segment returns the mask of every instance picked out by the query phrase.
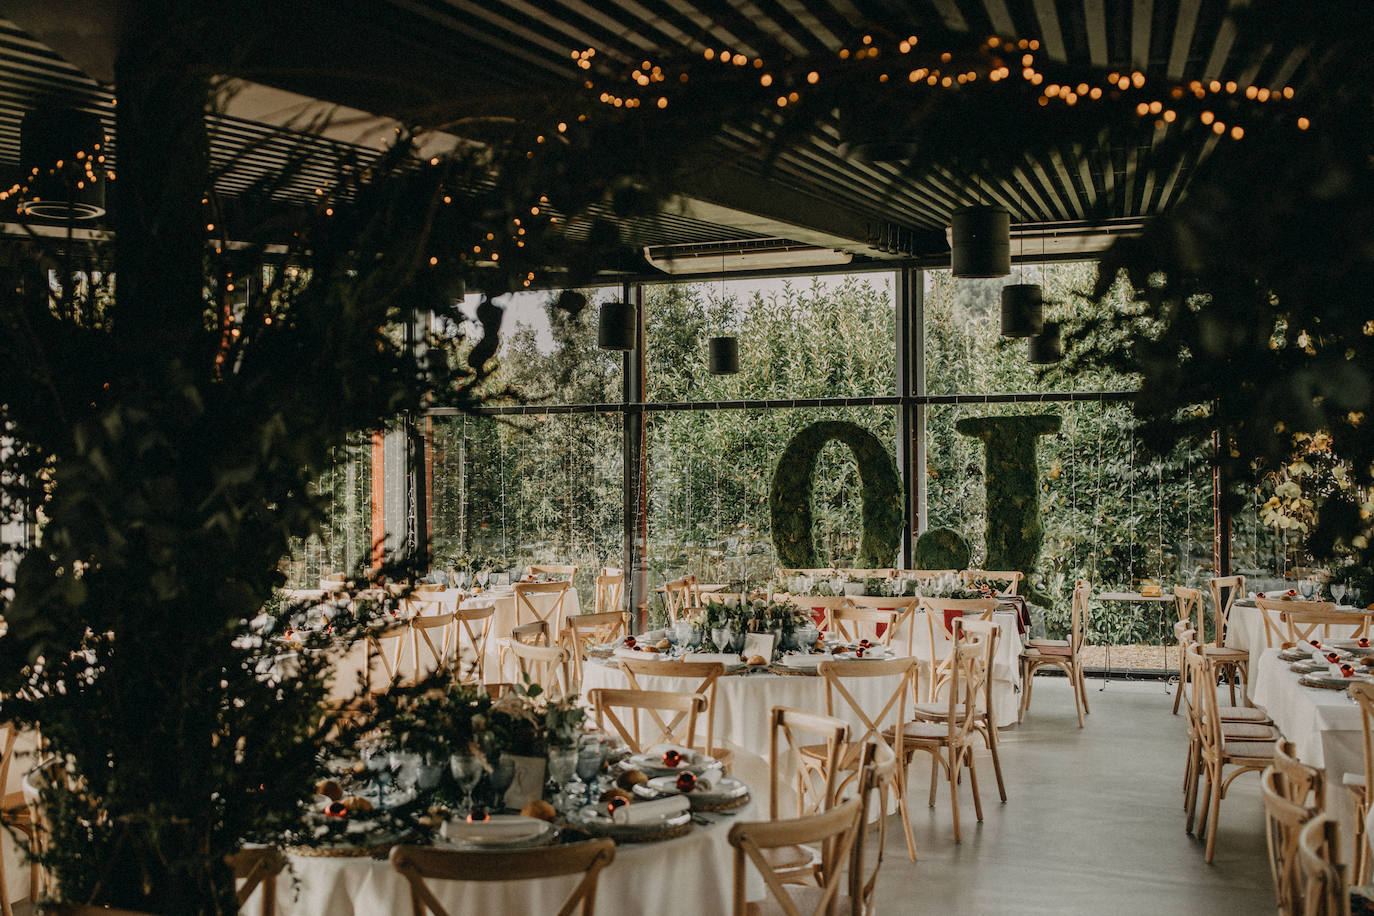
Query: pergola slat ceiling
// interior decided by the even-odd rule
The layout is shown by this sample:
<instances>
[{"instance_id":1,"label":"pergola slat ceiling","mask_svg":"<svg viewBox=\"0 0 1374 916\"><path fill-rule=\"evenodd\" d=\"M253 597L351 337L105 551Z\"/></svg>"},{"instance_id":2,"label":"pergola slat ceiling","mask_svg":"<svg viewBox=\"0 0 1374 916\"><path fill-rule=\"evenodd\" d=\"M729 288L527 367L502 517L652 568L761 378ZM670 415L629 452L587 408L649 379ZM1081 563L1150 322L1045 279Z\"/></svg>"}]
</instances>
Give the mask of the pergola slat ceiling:
<instances>
[{"instance_id":1,"label":"pergola slat ceiling","mask_svg":"<svg viewBox=\"0 0 1374 916\"><path fill-rule=\"evenodd\" d=\"M389 117L408 118L463 88L474 104L506 104L521 97L574 85L583 77L568 52L592 46L603 59L625 63L716 47L771 59L832 54L876 22L919 34L923 25L1041 40L1046 57L1104 68L1142 69L1154 77L1188 80L1247 74L1263 85L1283 85L1298 75L1305 56L1299 52L1243 61L1233 59L1235 33L1225 15L1236 0L779 0L340 0L313 6L308 21L313 44L357 59L359 76L330 80L308 75L309 63L277 81L282 88ZM1104 217L1134 220L1166 208L1183 191L1198 154L1164 159L1158 148L1165 134L1143 124L1133 143L1083 152L1063 146L989 181L982 193L1012 210L1017 222L1055 223ZM943 232L951 210L973 199L965 180L939 171L914 183L896 163L868 161L851 147L838 124L826 123L772 164L769 179L854 214L889 236L894 229L929 242ZM18 123L35 98L58 93L112 121L109 92L11 22L0 19L0 162L18 162ZM231 194L306 152L309 157L289 189L304 199L326 180L337 159L359 150L342 142L281 131L272 125L225 118L216 122L213 143L217 163L241 156L219 186ZM622 223L622 235L638 245L696 244L761 237L756 233L671 213ZM757 159L768 125L736 126L716 138L721 154L746 162ZM388 72L400 68L391 88L368 76ZM866 255L864 240L853 240L852 252ZM403 94L409 84L425 89Z\"/></svg>"}]
</instances>

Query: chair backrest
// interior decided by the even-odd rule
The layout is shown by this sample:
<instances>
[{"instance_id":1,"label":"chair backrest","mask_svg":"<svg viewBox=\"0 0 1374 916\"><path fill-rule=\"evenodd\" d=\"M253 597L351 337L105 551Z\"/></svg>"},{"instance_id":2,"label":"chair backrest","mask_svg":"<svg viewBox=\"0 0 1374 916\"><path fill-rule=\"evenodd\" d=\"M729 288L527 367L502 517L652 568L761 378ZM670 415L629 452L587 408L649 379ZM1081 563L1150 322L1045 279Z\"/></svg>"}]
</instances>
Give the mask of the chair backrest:
<instances>
[{"instance_id":1,"label":"chair backrest","mask_svg":"<svg viewBox=\"0 0 1374 916\"><path fill-rule=\"evenodd\" d=\"M974 569L960 571L960 576L966 585L973 586L983 583L987 583L994 586L994 590L1000 595L1017 595L1019 584L1024 578L1024 574L1020 571L1001 571ZM1000 582L1002 587L997 587Z\"/></svg>"},{"instance_id":2,"label":"chair backrest","mask_svg":"<svg viewBox=\"0 0 1374 916\"><path fill-rule=\"evenodd\" d=\"M1202 610L1202 593L1200 589L1183 586L1174 586L1173 593L1177 614L1177 620L1190 626L1200 631L1203 625Z\"/></svg>"},{"instance_id":3,"label":"chair backrest","mask_svg":"<svg viewBox=\"0 0 1374 916\"><path fill-rule=\"evenodd\" d=\"M571 657L574 682L578 684L582 683L582 663L590 646L606 644L624 635L628 626L628 616L618 610L586 614L570 615L566 617L566 630L567 644Z\"/></svg>"},{"instance_id":4,"label":"chair backrest","mask_svg":"<svg viewBox=\"0 0 1374 916\"><path fill-rule=\"evenodd\" d=\"M404 684L406 680L403 665L406 645L413 643L409 621L390 621L382 627L370 630L366 637L367 659L367 675L370 693L385 693L394 685ZM374 662L379 664L386 683L378 684L373 681Z\"/></svg>"},{"instance_id":5,"label":"chair backrest","mask_svg":"<svg viewBox=\"0 0 1374 916\"><path fill-rule=\"evenodd\" d=\"M775 578L781 579L798 577L819 578L834 578L840 571L833 568L777 568L775 572Z\"/></svg>"},{"instance_id":6,"label":"chair backrest","mask_svg":"<svg viewBox=\"0 0 1374 916\"><path fill-rule=\"evenodd\" d=\"M933 632L942 634L946 640L953 640L952 622L953 617L974 614L980 619L990 620L999 602L994 598L958 599L935 597L921 597L918 602L931 618Z\"/></svg>"},{"instance_id":7,"label":"chair backrest","mask_svg":"<svg viewBox=\"0 0 1374 916\"><path fill-rule=\"evenodd\" d=\"M885 579L895 577L897 571L893 568L837 568L834 573L853 579Z\"/></svg>"},{"instance_id":8,"label":"chair backrest","mask_svg":"<svg viewBox=\"0 0 1374 916\"><path fill-rule=\"evenodd\" d=\"M725 672L724 664L717 662L702 662L672 661L656 659L621 658L620 665L628 680L631 688L638 690L652 689L652 684L646 685L640 682L639 678L666 677L682 679L693 679L697 681L691 691L705 699L706 705L699 718L704 718L704 740L698 743L695 734L689 736L688 746L711 755L717 750L714 737L714 724L716 705L717 681Z\"/></svg>"},{"instance_id":9,"label":"chair backrest","mask_svg":"<svg viewBox=\"0 0 1374 916\"><path fill-rule=\"evenodd\" d=\"M918 597L914 596L899 597L849 596L840 607L847 605L855 609L895 613L895 617L880 639L885 645L894 646L896 650L904 654L911 654L914 641L914 620L918 606Z\"/></svg>"},{"instance_id":10,"label":"chair backrest","mask_svg":"<svg viewBox=\"0 0 1374 916\"><path fill-rule=\"evenodd\" d=\"M979 634L965 633L961 624L951 657L949 688L946 700L948 705L944 719L948 726L948 739L951 744L965 743L978 717L978 698L984 691L988 673L986 661L988 654L983 638Z\"/></svg>"},{"instance_id":11,"label":"chair backrest","mask_svg":"<svg viewBox=\"0 0 1374 916\"><path fill-rule=\"evenodd\" d=\"M1303 891L1303 904L1300 912L1305 916L1350 916L1350 906L1344 865L1339 862L1339 826L1336 820L1324 814L1319 814L1309 819L1298 833L1298 868Z\"/></svg>"},{"instance_id":12,"label":"chair backrest","mask_svg":"<svg viewBox=\"0 0 1374 916\"><path fill-rule=\"evenodd\" d=\"M566 576L568 581L575 579L579 567L575 565L538 564L529 566L526 570L526 575Z\"/></svg>"},{"instance_id":13,"label":"chair backrest","mask_svg":"<svg viewBox=\"0 0 1374 916\"><path fill-rule=\"evenodd\" d=\"M685 610L699 606L700 602L697 587L699 583L695 575L690 575L665 583L664 590L665 605L670 622L676 622L682 615Z\"/></svg>"},{"instance_id":14,"label":"chair backrest","mask_svg":"<svg viewBox=\"0 0 1374 916\"><path fill-rule=\"evenodd\" d=\"M484 679L484 664L495 606L460 608L454 614L457 642L455 651L457 675L461 683L481 683ZM464 661L470 655L472 659L464 671Z\"/></svg>"},{"instance_id":15,"label":"chair backrest","mask_svg":"<svg viewBox=\"0 0 1374 916\"><path fill-rule=\"evenodd\" d=\"M594 612L603 613L622 610L625 576L619 573L602 573L595 578L594 603Z\"/></svg>"},{"instance_id":16,"label":"chair backrest","mask_svg":"<svg viewBox=\"0 0 1374 916\"><path fill-rule=\"evenodd\" d=\"M743 916L750 912L746 878L749 862L761 873L770 894L788 916L821 916L834 913L834 905L843 886L842 876L857 834L862 829L861 818L865 807L860 798L854 798L819 813L788 820L738 823L729 832L728 841L735 850L734 877L734 915ZM816 880L820 890L814 908L804 913L768 861L764 851L803 844L821 844L821 861Z\"/></svg>"},{"instance_id":17,"label":"chair backrest","mask_svg":"<svg viewBox=\"0 0 1374 916\"><path fill-rule=\"evenodd\" d=\"M510 642L521 644L547 646L551 645L550 626L546 620L538 620L513 627L510 636Z\"/></svg>"},{"instance_id":18,"label":"chair backrest","mask_svg":"<svg viewBox=\"0 0 1374 916\"><path fill-rule=\"evenodd\" d=\"M1264 629L1266 644L1267 648L1286 648L1292 645L1288 637L1288 625L1282 618L1282 614L1291 602L1267 598L1256 598L1255 602L1258 613Z\"/></svg>"},{"instance_id":19,"label":"chair backrest","mask_svg":"<svg viewBox=\"0 0 1374 916\"><path fill-rule=\"evenodd\" d=\"M389 856L393 868L403 876L409 885L412 911L417 916L433 913L437 916L450 916L425 883L425 879L481 882L492 881L518 881L582 873L583 877L557 912L559 916L569 916L577 910L584 916L594 916L599 872L614 860L616 850L613 840L603 838L523 850L489 851L464 851L425 846L394 846Z\"/></svg>"},{"instance_id":20,"label":"chair backrest","mask_svg":"<svg viewBox=\"0 0 1374 916\"><path fill-rule=\"evenodd\" d=\"M885 646L890 644L896 623L900 615L896 610L858 607L847 601L845 604L827 609L826 618L826 629L832 634L848 642L856 641L865 638ZM881 635L876 631L883 630Z\"/></svg>"},{"instance_id":21,"label":"chair backrest","mask_svg":"<svg viewBox=\"0 0 1374 916\"><path fill-rule=\"evenodd\" d=\"M8 792L9 777L19 733L19 729L12 723L6 722L0 722L0 775L0 796Z\"/></svg>"},{"instance_id":22,"label":"chair backrest","mask_svg":"<svg viewBox=\"0 0 1374 916\"><path fill-rule=\"evenodd\" d=\"M1284 791L1282 776L1272 764L1261 773L1260 783L1265 813L1267 849L1270 867L1280 914L1284 916L1301 916L1299 906L1302 890L1297 864L1297 850L1298 836L1302 826L1319 811L1315 808L1293 803Z\"/></svg>"},{"instance_id":23,"label":"chair backrest","mask_svg":"<svg viewBox=\"0 0 1374 916\"><path fill-rule=\"evenodd\" d=\"M1281 785L1288 800L1296 804L1312 807L1318 810L1325 810L1325 774L1323 770L1300 762L1296 756L1293 743L1286 739L1279 739L1275 744L1273 765L1281 780Z\"/></svg>"},{"instance_id":24,"label":"chair backrest","mask_svg":"<svg viewBox=\"0 0 1374 916\"><path fill-rule=\"evenodd\" d=\"M1186 652L1186 662L1189 667L1188 686L1192 693L1189 709L1192 720L1192 728L1201 745L1204 755L1217 758L1221 753L1223 744L1217 695L1217 669L1203 654L1201 644L1193 643Z\"/></svg>"},{"instance_id":25,"label":"chair backrest","mask_svg":"<svg viewBox=\"0 0 1374 916\"><path fill-rule=\"evenodd\" d=\"M996 719L994 707L993 680L991 674L998 644L1000 640L1002 626L998 622L972 619L955 619L955 628L967 636L973 636L984 648L983 667L983 712L988 722L995 725Z\"/></svg>"},{"instance_id":26,"label":"chair backrest","mask_svg":"<svg viewBox=\"0 0 1374 916\"><path fill-rule=\"evenodd\" d=\"M703 696L670 691L600 688L589 691L588 700L596 714L598 726L604 731L607 721L631 749L631 753L641 753L657 745L664 744L687 748L695 734L697 717L705 710L706 701ZM626 710L630 714L623 717L617 710Z\"/></svg>"},{"instance_id":27,"label":"chair backrest","mask_svg":"<svg viewBox=\"0 0 1374 916\"><path fill-rule=\"evenodd\" d=\"M542 620L548 624L550 632L555 634L561 632L563 626L564 602L572 587L572 580L541 583L521 582L513 586L516 608L516 623L521 624ZM552 600L547 602L534 600L543 596L552 596Z\"/></svg>"},{"instance_id":28,"label":"chair backrest","mask_svg":"<svg viewBox=\"0 0 1374 916\"><path fill-rule=\"evenodd\" d=\"M1238 575L1215 577L1208 579L1208 587L1212 602L1215 646L1223 646L1231 610L1236 599L1245 595L1245 577ZM1205 640L1204 630L1199 630L1199 643Z\"/></svg>"},{"instance_id":29,"label":"chair backrest","mask_svg":"<svg viewBox=\"0 0 1374 916\"><path fill-rule=\"evenodd\" d=\"M791 772L787 774L795 780L798 816L828 809L836 802L839 764L847 745L850 728L844 720L784 707L774 707L771 712L769 765L770 769L770 819L778 819L784 766L791 766ZM801 748L823 744L822 777L803 766Z\"/></svg>"},{"instance_id":30,"label":"chair backrest","mask_svg":"<svg viewBox=\"0 0 1374 916\"><path fill-rule=\"evenodd\" d=\"M258 887L262 886L261 916L272 916L275 912L276 888L276 878L286 866L285 856L275 847L243 849L226 857L226 861L233 871L235 879L244 882L237 888L236 899L241 911L247 901Z\"/></svg>"},{"instance_id":31,"label":"chair backrest","mask_svg":"<svg viewBox=\"0 0 1374 916\"><path fill-rule=\"evenodd\" d=\"M416 681L421 680L429 674L429 665L433 664L433 672L454 672L457 662L457 627L455 613L442 613L433 615L414 617L410 620Z\"/></svg>"},{"instance_id":32,"label":"chair backrest","mask_svg":"<svg viewBox=\"0 0 1374 916\"><path fill-rule=\"evenodd\" d=\"M895 786L899 771L898 758L881 745L869 744L864 746L858 796L863 805L849 866L849 879L851 910L852 916L871 914L876 910L876 883L883 859L887 833L889 802L889 794ZM869 843L866 825L877 822L878 834L874 843ZM869 861L870 844L873 853Z\"/></svg>"},{"instance_id":33,"label":"chair backrest","mask_svg":"<svg viewBox=\"0 0 1374 916\"><path fill-rule=\"evenodd\" d=\"M860 727L852 731L840 767L858 777L865 745L880 744L891 749L898 760L902 758L904 729L906 722L906 699L914 693L911 680L915 675L917 661L913 656L884 660L833 660L819 662L818 670L826 685L825 711L828 716L837 717L839 713L847 713L846 718L857 719ZM884 703L862 701L854 696L845 682L877 677L897 679L893 689Z\"/></svg>"},{"instance_id":34,"label":"chair backrest","mask_svg":"<svg viewBox=\"0 0 1374 916\"><path fill-rule=\"evenodd\" d=\"M555 699L569 696L571 688L568 652L564 648L556 646L538 646L512 641L510 648L516 659L521 679L540 685L545 695Z\"/></svg>"},{"instance_id":35,"label":"chair backrest","mask_svg":"<svg viewBox=\"0 0 1374 916\"><path fill-rule=\"evenodd\" d=\"M1358 637L1366 634L1368 616L1335 610L1334 602L1292 601L1279 612L1280 619L1286 624L1288 642L1296 643L1311 639L1320 627L1322 637L1331 636L1331 625L1346 627L1354 624L1356 629L1348 635Z\"/></svg>"}]
</instances>

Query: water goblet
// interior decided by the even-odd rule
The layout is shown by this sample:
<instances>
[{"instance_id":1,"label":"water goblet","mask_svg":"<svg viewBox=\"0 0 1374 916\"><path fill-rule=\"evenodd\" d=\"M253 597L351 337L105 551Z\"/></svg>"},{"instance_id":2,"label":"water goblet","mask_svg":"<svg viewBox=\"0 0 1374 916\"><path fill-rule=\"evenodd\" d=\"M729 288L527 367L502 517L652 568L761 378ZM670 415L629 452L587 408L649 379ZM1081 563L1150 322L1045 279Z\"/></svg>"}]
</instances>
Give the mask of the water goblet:
<instances>
[{"instance_id":1,"label":"water goblet","mask_svg":"<svg viewBox=\"0 0 1374 916\"><path fill-rule=\"evenodd\" d=\"M1316 591L1316 581L1310 578L1304 578L1298 582L1299 591L1304 600L1312 600Z\"/></svg>"},{"instance_id":2,"label":"water goblet","mask_svg":"<svg viewBox=\"0 0 1374 916\"><path fill-rule=\"evenodd\" d=\"M366 770L370 775L378 796L378 807L384 807L386 803L385 796L385 788L391 779L390 755L381 744L368 745L362 749L362 757Z\"/></svg>"},{"instance_id":3,"label":"water goblet","mask_svg":"<svg viewBox=\"0 0 1374 916\"><path fill-rule=\"evenodd\" d=\"M1341 604L1346 596L1348 586L1342 582L1336 582L1329 587L1333 598L1337 604Z\"/></svg>"},{"instance_id":4,"label":"water goblet","mask_svg":"<svg viewBox=\"0 0 1374 916\"><path fill-rule=\"evenodd\" d=\"M549 778L554 787L555 793L555 807L562 810L567 804L561 804L568 795L568 786L574 777L576 772L578 760L578 748L550 748L548 755Z\"/></svg>"},{"instance_id":5,"label":"water goblet","mask_svg":"<svg viewBox=\"0 0 1374 916\"><path fill-rule=\"evenodd\" d=\"M577 777L585 787L585 804L593 804L594 795L598 787L598 778L605 756L605 750L598 736L589 736L579 747L575 771Z\"/></svg>"},{"instance_id":6,"label":"water goblet","mask_svg":"<svg viewBox=\"0 0 1374 916\"><path fill-rule=\"evenodd\" d=\"M449 762L451 775L464 794L464 808L469 814L473 808L472 792L485 771L480 758L471 754L456 754L451 756Z\"/></svg>"}]
</instances>

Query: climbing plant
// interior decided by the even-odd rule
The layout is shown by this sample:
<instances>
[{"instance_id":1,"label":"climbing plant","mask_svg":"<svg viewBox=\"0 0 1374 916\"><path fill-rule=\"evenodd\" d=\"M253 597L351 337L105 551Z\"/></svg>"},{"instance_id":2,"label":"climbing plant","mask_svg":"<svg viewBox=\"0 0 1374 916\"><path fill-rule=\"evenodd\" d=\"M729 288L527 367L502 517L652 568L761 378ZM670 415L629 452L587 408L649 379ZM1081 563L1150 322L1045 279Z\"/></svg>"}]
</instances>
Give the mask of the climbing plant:
<instances>
[{"instance_id":1,"label":"climbing plant","mask_svg":"<svg viewBox=\"0 0 1374 916\"><path fill-rule=\"evenodd\" d=\"M812 534L812 478L820 451L829 441L840 441L853 452L860 473L863 527L858 560L860 566L878 568L892 566L898 551L904 522L901 481L893 460L881 440L858 424L840 421L825 421L806 427L790 440L777 464L770 496L772 537L780 562L786 566L804 568L817 566L818 558Z\"/></svg>"}]
</instances>

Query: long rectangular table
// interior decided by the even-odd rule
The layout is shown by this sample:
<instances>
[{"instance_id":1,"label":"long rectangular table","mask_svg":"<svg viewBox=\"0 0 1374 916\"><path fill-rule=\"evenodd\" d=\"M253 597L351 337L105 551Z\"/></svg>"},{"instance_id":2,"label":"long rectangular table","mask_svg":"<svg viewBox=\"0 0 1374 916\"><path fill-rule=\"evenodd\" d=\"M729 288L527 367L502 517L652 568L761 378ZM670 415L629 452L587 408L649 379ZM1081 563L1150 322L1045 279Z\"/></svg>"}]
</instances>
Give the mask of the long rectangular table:
<instances>
[{"instance_id":1,"label":"long rectangular table","mask_svg":"<svg viewBox=\"0 0 1374 916\"><path fill-rule=\"evenodd\" d=\"M1348 860L1353 846L1355 812L1342 780L1345 773L1363 773L1363 742L1360 710L1345 691L1304 687L1298 681L1299 675L1291 671L1288 663L1278 659L1278 649L1265 649L1251 665L1255 701L1266 709L1277 727L1292 742L1299 761L1326 771L1326 809L1339 821L1343 833L1342 856Z\"/></svg>"}]
</instances>

